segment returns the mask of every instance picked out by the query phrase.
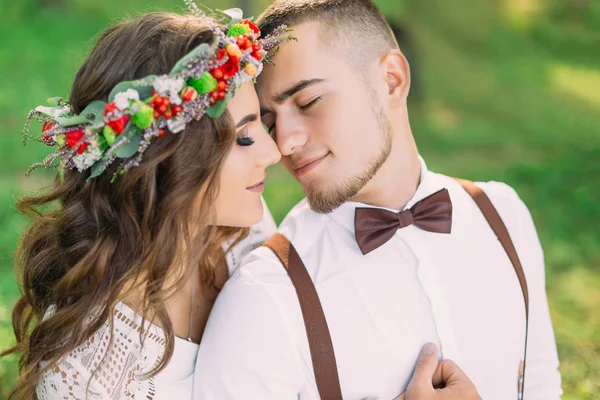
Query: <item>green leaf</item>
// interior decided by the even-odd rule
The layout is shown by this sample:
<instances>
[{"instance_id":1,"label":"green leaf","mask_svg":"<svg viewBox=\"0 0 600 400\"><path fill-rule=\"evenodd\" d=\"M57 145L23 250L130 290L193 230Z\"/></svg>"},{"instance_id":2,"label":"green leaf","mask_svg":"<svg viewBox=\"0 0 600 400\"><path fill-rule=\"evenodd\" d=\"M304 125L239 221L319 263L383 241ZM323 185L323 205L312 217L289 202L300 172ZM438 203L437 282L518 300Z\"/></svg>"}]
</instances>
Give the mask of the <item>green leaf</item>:
<instances>
[{"instance_id":1,"label":"green leaf","mask_svg":"<svg viewBox=\"0 0 600 400\"><path fill-rule=\"evenodd\" d=\"M104 112L106 104L108 104L101 100L97 100L90 103L81 113L81 115L86 117L92 124L98 123L102 121L104 117Z\"/></svg>"},{"instance_id":2,"label":"green leaf","mask_svg":"<svg viewBox=\"0 0 600 400\"><path fill-rule=\"evenodd\" d=\"M64 127L68 127L73 126L89 123L89 121L85 116L79 115L81 116L75 116L67 118L60 118L57 122Z\"/></svg>"},{"instance_id":3,"label":"green leaf","mask_svg":"<svg viewBox=\"0 0 600 400\"><path fill-rule=\"evenodd\" d=\"M214 119L219 118L222 114L227 108L227 105L228 101L226 100L218 100L215 105L210 107L206 110L206 114L210 117Z\"/></svg>"},{"instance_id":4,"label":"green leaf","mask_svg":"<svg viewBox=\"0 0 600 400\"><path fill-rule=\"evenodd\" d=\"M236 24L236 23L240 22L243 18L243 11L239 8L232 8L230 9L224 10L223 13L231 17L230 25Z\"/></svg>"},{"instance_id":5,"label":"green leaf","mask_svg":"<svg viewBox=\"0 0 600 400\"><path fill-rule=\"evenodd\" d=\"M138 129L136 125L130 122L127 126L124 132L120 135L119 142L123 140L127 140L127 143L119 146L114 152L115 155L120 158L128 158L132 156L137 152L142 135L140 130Z\"/></svg>"},{"instance_id":6,"label":"green leaf","mask_svg":"<svg viewBox=\"0 0 600 400\"><path fill-rule=\"evenodd\" d=\"M129 89L134 89L138 91L140 100L148 99L152 94L153 86L151 85L144 84L139 80L135 81L125 81L118 84L113 88L109 95L109 102L113 101L117 93L124 92ZM154 78L157 75L151 75L143 79Z\"/></svg>"},{"instance_id":7,"label":"green leaf","mask_svg":"<svg viewBox=\"0 0 600 400\"><path fill-rule=\"evenodd\" d=\"M73 116L70 112L68 108L61 106L52 107L38 106L35 110L46 115L64 127L68 127L87 123L90 121L84 116Z\"/></svg>"},{"instance_id":8,"label":"green leaf","mask_svg":"<svg viewBox=\"0 0 600 400\"><path fill-rule=\"evenodd\" d=\"M92 179L100 175L106 170L109 158L104 157L92 165L91 169L91 173L90 177L85 181L88 182Z\"/></svg>"},{"instance_id":9,"label":"green leaf","mask_svg":"<svg viewBox=\"0 0 600 400\"><path fill-rule=\"evenodd\" d=\"M63 99L60 97L51 97L53 98L48 98L47 101L48 105L52 107L56 107L59 106L60 102Z\"/></svg>"},{"instance_id":10,"label":"green leaf","mask_svg":"<svg viewBox=\"0 0 600 400\"><path fill-rule=\"evenodd\" d=\"M177 63L169 73L171 75L176 74L181 72L185 69L185 65L191 60L197 57L206 53L210 47L207 43L203 43L190 52L185 56L177 62Z\"/></svg>"},{"instance_id":11,"label":"green leaf","mask_svg":"<svg viewBox=\"0 0 600 400\"><path fill-rule=\"evenodd\" d=\"M65 107L61 106L48 107L44 106L39 106L34 109L39 112L40 112L57 121L60 118L66 119L72 116L69 109Z\"/></svg>"}]
</instances>

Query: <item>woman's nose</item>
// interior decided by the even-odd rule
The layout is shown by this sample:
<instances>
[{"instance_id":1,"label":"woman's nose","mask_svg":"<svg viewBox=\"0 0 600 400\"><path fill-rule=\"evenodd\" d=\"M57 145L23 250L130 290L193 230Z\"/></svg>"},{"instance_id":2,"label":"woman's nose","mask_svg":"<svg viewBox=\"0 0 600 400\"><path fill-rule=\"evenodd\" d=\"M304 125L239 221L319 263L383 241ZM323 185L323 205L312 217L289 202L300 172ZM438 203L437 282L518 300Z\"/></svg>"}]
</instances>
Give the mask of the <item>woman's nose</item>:
<instances>
[{"instance_id":1,"label":"woman's nose","mask_svg":"<svg viewBox=\"0 0 600 400\"><path fill-rule=\"evenodd\" d=\"M281 154L274 140L264 131L264 140L260 141L262 142L261 150L257 160L259 166L265 168L276 163L280 161L281 157Z\"/></svg>"}]
</instances>

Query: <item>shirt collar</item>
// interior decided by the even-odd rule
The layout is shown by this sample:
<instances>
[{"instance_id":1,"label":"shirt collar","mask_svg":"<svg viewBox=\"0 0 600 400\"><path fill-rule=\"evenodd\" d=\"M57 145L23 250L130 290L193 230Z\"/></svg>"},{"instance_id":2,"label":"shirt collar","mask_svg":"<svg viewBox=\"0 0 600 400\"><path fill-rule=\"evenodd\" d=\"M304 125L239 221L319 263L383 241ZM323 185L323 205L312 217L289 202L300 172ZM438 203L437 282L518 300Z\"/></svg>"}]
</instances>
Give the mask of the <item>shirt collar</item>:
<instances>
[{"instance_id":1,"label":"shirt collar","mask_svg":"<svg viewBox=\"0 0 600 400\"><path fill-rule=\"evenodd\" d=\"M406 204L403 210L410 208L417 202L431 194L443 188L443 187L440 183L436 182L435 175L429 171L423 158L419 155L418 157L420 165L420 180L417 189L411 198ZM395 212L402 211L400 210L375 206L359 202L354 202L350 201L343 204L327 215L338 223L354 233L354 219L355 209L359 207L380 208Z\"/></svg>"}]
</instances>

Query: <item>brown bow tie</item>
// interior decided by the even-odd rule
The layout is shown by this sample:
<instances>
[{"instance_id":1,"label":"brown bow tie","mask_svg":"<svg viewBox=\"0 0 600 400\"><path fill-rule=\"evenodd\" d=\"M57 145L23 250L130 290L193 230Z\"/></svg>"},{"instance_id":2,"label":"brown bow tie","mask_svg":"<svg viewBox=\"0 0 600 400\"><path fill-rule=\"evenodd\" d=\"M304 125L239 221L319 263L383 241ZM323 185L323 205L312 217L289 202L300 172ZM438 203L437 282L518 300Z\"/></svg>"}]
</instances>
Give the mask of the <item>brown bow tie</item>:
<instances>
[{"instance_id":1,"label":"brown bow tie","mask_svg":"<svg viewBox=\"0 0 600 400\"><path fill-rule=\"evenodd\" d=\"M355 208L355 235L358 246L364 255L376 249L391 239L397 230L412 224L424 230L437 233L450 233L452 224L452 203L447 189L443 189L415 203L410 209L398 213L382 209L372 208Z\"/></svg>"}]
</instances>

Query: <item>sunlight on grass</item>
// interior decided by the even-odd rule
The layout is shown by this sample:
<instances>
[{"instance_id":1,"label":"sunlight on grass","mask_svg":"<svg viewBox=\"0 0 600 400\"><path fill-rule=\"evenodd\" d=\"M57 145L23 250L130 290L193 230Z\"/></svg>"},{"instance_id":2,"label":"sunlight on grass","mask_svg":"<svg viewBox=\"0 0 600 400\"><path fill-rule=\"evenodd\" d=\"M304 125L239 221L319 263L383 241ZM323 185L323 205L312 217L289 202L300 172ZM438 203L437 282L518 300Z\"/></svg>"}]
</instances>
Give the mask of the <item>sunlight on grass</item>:
<instances>
[{"instance_id":1,"label":"sunlight on grass","mask_svg":"<svg viewBox=\"0 0 600 400\"><path fill-rule=\"evenodd\" d=\"M563 376L563 384L565 392L572 394L564 399L591 399L600 391L600 378L597 373L600 368L600 315L598 311L600 307L600 278L597 273L589 269L581 267L574 267L554 278L548 290L558 348L561 361L561 369Z\"/></svg>"},{"instance_id":2,"label":"sunlight on grass","mask_svg":"<svg viewBox=\"0 0 600 400\"><path fill-rule=\"evenodd\" d=\"M542 11L542 5L540 0L504 0L502 6L503 16L505 20L515 27L525 29L531 26L535 17Z\"/></svg>"},{"instance_id":3,"label":"sunlight on grass","mask_svg":"<svg viewBox=\"0 0 600 400\"><path fill-rule=\"evenodd\" d=\"M551 87L556 90L579 98L594 105L600 105L600 69L580 69L561 64L556 64L549 67L549 74Z\"/></svg>"},{"instance_id":4,"label":"sunlight on grass","mask_svg":"<svg viewBox=\"0 0 600 400\"><path fill-rule=\"evenodd\" d=\"M427 114L438 129L449 132L455 130L459 127L461 121L456 111L451 108L446 104L437 99L427 102L426 106Z\"/></svg>"}]
</instances>

